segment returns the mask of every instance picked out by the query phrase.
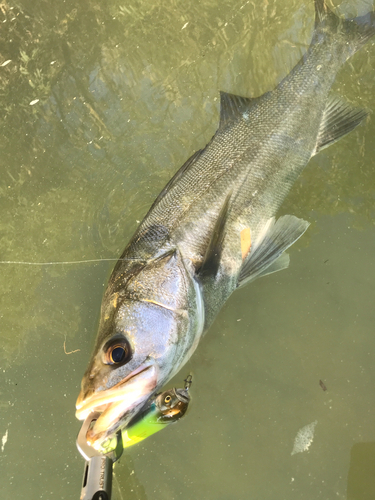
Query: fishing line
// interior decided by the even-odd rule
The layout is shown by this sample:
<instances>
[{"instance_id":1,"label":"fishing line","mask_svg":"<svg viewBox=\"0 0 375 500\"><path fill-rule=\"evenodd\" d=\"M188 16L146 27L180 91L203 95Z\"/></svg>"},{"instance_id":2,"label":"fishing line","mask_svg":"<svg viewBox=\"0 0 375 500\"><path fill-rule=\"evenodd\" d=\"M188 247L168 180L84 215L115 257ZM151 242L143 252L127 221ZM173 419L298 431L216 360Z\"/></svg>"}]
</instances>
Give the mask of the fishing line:
<instances>
[{"instance_id":1,"label":"fishing line","mask_svg":"<svg viewBox=\"0 0 375 500\"><path fill-rule=\"evenodd\" d=\"M105 258L101 259L91 259L87 260L67 261L38 262L18 261L0 261L0 264L19 265L45 266L56 265L68 265L88 263L108 262L127 261L135 261L140 259L134 259Z\"/></svg>"}]
</instances>

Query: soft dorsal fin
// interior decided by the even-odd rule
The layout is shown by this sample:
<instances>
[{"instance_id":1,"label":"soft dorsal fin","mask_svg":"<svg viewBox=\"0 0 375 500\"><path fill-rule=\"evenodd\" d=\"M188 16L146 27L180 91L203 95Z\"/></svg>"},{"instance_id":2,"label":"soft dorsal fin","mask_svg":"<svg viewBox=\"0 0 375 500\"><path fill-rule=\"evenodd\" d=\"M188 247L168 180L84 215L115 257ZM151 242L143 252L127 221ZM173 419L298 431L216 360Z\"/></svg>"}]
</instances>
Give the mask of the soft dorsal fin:
<instances>
[{"instance_id":1,"label":"soft dorsal fin","mask_svg":"<svg viewBox=\"0 0 375 500\"><path fill-rule=\"evenodd\" d=\"M220 123L219 128L220 128L226 125L231 121L236 120L241 117L245 111L249 108L253 100L252 98L247 98L224 92L220 92Z\"/></svg>"},{"instance_id":2,"label":"soft dorsal fin","mask_svg":"<svg viewBox=\"0 0 375 500\"><path fill-rule=\"evenodd\" d=\"M225 233L225 225L227 220L230 197L232 193L229 193L226 198L221 209L213 229L209 243L206 250L203 262L198 271L198 274L203 277L210 276L215 277L219 268L221 258L223 241Z\"/></svg>"},{"instance_id":3,"label":"soft dorsal fin","mask_svg":"<svg viewBox=\"0 0 375 500\"><path fill-rule=\"evenodd\" d=\"M309 223L294 216L286 215L279 218L276 222L274 218L269 219L252 247L248 256L243 263L239 276L238 286L241 286L256 279L257 278L278 270L286 268L289 262L289 257L281 257L284 251L290 246L305 232L309 225Z\"/></svg>"},{"instance_id":4,"label":"soft dorsal fin","mask_svg":"<svg viewBox=\"0 0 375 500\"><path fill-rule=\"evenodd\" d=\"M185 172L200 156L203 150L198 150L186 161L169 181L154 201L152 205L149 210L149 213L156 205L177 182L182 176Z\"/></svg>"},{"instance_id":5,"label":"soft dorsal fin","mask_svg":"<svg viewBox=\"0 0 375 500\"><path fill-rule=\"evenodd\" d=\"M367 116L368 112L363 109L354 107L350 105L337 96L331 96L324 111L322 120L317 138L314 154L316 154L322 149L332 144L351 131Z\"/></svg>"}]
</instances>

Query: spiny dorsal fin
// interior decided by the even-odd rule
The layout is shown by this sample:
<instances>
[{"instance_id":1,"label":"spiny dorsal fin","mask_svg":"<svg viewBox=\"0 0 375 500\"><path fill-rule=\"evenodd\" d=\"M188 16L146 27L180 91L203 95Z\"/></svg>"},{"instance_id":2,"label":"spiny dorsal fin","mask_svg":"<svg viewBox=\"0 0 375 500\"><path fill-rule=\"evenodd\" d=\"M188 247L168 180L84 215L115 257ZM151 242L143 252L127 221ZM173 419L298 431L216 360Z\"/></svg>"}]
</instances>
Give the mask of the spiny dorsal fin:
<instances>
[{"instance_id":1,"label":"spiny dorsal fin","mask_svg":"<svg viewBox=\"0 0 375 500\"><path fill-rule=\"evenodd\" d=\"M367 116L368 112L364 109L353 107L337 96L330 97L324 113L317 138L314 154L316 154L322 149L332 144L351 131Z\"/></svg>"},{"instance_id":2,"label":"spiny dorsal fin","mask_svg":"<svg viewBox=\"0 0 375 500\"><path fill-rule=\"evenodd\" d=\"M149 210L149 213L156 205L178 181L189 167L199 158L203 150L198 150L186 161L169 181L154 201L152 205Z\"/></svg>"},{"instance_id":3,"label":"spiny dorsal fin","mask_svg":"<svg viewBox=\"0 0 375 500\"><path fill-rule=\"evenodd\" d=\"M229 193L226 198L215 223L202 265L198 271L198 274L203 277L210 276L215 277L218 271L220 263L222 251L222 246L225 233L225 227L227 219L230 198L232 193Z\"/></svg>"},{"instance_id":4,"label":"spiny dorsal fin","mask_svg":"<svg viewBox=\"0 0 375 500\"><path fill-rule=\"evenodd\" d=\"M242 117L243 113L249 108L253 100L254 99L239 96L232 94L224 92L220 92L220 123L219 128L223 127L231 121L237 120L238 118Z\"/></svg>"},{"instance_id":5,"label":"spiny dorsal fin","mask_svg":"<svg viewBox=\"0 0 375 500\"><path fill-rule=\"evenodd\" d=\"M241 286L259 277L268 274L267 270L271 268L269 272L275 272L286 267L289 262L288 258L284 258L276 262L287 248L288 248L305 232L309 225L309 223L294 216L286 215L279 218L276 222L274 218L269 219L265 225L264 229L258 237L243 264L239 275L238 286ZM270 267L274 264L274 268Z\"/></svg>"}]
</instances>

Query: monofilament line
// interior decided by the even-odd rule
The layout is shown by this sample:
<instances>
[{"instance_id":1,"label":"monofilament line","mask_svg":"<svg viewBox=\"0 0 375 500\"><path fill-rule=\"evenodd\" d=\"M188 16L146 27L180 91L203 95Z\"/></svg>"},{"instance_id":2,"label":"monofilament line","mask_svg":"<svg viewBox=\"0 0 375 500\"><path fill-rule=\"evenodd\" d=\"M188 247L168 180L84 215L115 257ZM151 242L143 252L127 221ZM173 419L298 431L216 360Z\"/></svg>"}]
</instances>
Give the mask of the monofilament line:
<instances>
[{"instance_id":1,"label":"monofilament line","mask_svg":"<svg viewBox=\"0 0 375 500\"><path fill-rule=\"evenodd\" d=\"M91 259L87 260L69 261L63 261L43 262L39 262L17 261L0 261L0 264L19 265L45 266L56 265L68 265L88 263L110 262L125 261L140 260L138 259L129 259L107 258L102 259Z\"/></svg>"}]
</instances>

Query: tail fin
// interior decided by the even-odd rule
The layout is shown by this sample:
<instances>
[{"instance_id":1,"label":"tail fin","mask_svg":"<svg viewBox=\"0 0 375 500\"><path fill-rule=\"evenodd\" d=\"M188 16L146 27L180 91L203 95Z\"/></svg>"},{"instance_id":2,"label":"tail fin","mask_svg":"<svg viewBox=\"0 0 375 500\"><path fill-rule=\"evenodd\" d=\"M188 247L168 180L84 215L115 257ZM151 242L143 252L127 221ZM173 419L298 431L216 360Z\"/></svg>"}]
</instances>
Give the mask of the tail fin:
<instances>
[{"instance_id":1,"label":"tail fin","mask_svg":"<svg viewBox=\"0 0 375 500\"><path fill-rule=\"evenodd\" d=\"M344 48L343 54L344 58L343 62L350 57L366 43L375 33L375 13L371 12L365 15L350 19L341 19L328 8L324 0L315 0L315 30L311 44L318 43L327 36L331 37L334 36L336 41L341 42Z\"/></svg>"}]
</instances>

